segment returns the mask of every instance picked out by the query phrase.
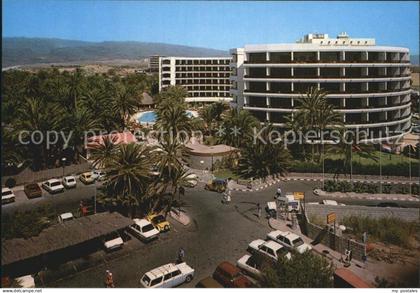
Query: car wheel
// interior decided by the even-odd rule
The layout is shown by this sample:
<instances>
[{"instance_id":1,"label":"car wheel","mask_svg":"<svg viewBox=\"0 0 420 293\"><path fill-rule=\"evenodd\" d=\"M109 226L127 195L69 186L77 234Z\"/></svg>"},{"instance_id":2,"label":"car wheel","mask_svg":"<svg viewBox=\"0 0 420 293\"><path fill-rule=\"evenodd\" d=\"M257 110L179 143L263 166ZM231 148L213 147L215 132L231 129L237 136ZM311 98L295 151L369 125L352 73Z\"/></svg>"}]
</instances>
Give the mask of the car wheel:
<instances>
[{"instance_id":1,"label":"car wheel","mask_svg":"<svg viewBox=\"0 0 420 293\"><path fill-rule=\"evenodd\" d=\"M170 228L169 225L165 225L164 227L164 231L169 231Z\"/></svg>"},{"instance_id":2,"label":"car wheel","mask_svg":"<svg viewBox=\"0 0 420 293\"><path fill-rule=\"evenodd\" d=\"M193 277L190 275L188 275L185 280L186 280L186 283L188 283L192 281Z\"/></svg>"}]
</instances>

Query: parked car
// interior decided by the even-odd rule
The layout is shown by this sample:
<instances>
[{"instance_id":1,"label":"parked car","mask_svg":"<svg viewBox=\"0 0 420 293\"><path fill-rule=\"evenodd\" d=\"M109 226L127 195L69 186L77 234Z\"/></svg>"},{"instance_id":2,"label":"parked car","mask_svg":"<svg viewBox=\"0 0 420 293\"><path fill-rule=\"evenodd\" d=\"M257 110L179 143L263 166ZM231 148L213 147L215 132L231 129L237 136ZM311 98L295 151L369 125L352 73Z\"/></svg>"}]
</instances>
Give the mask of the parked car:
<instances>
[{"instance_id":1,"label":"parked car","mask_svg":"<svg viewBox=\"0 0 420 293\"><path fill-rule=\"evenodd\" d=\"M92 173L92 175L93 179L99 181L103 181L105 179L106 173L105 171L101 170L94 170Z\"/></svg>"},{"instance_id":2,"label":"parked car","mask_svg":"<svg viewBox=\"0 0 420 293\"><path fill-rule=\"evenodd\" d=\"M223 288L223 286L218 282L216 280L209 276L201 280L197 283L195 287L198 288Z\"/></svg>"},{"instance_id":3,"label":"parked car","mask_svg":"<svg viewBox=\"0 0 420 293\"><path fill-rule=\"evenodd\" d=\"M36 183L31 183L24 186L24 191L26 195L29 199L40 197L42 196L42 191L38 184Z\"/></svg>"},{"instance_id":4,"label":"parked car","mask_svg":"<svg viewBox=\"0 0 420 293\"><path fill-rule=\"evenodd\" d=\"M146 219L151 222L156 229L160 231L158 232L165 232L169 231L171 227L170 224L162 214L157 214L153 213L146 216Z\"/></svg>"},{"instance_id":5,"label":"parked car","mask_svg":"<svg viewBox=\"0 0 420 293\"><path fill-rule=\"evenodd\" d=\"M253 286L251 281L245 276L241 272L239 268L228 262L224 261L218 265L213 275L214 279L225 287L232 288L249 288Z\"/></svg>"},{"instance_id":6,"label":"parked car","mask_svg":"<svg viewBox=\"0 0 420 293\"><path fill-rule=\"evenodd\" d=\"M267 238L276 242L282 245L291 250L295 250L301 254L312 249L312 246L304 242L301 237L291 232L287 231L284 231L276 230L267 234Z\"/></svg>"},{"instance_id":7,"label":"parked car","mask_svg":"<svg viewBox=\"0 0 420 293\"><path fill-rule=\"evenodd\" d=\"M2 188L2 204L5 204L10 203L15 201L15 195L11 189L6 187L4 188Z\"/></svg>"},{"instance_id":8,"label":"parked car","mask_svg":"<svg viewBox=\"0 0 420 293\"><path fill-rule=\"evenodd\" d=\"M227 180L218 178L210 180L205 186L206 191L207 190L214 191L221 193L223 193L227 188Z\"/></svg>"},{"instance_id":9,"label":"parked car","mask_svg":"<svg viewBox=\"0 0 420 293\"><path fill-rule=\"evenodd\" d=\"M190 174L186 176L187 183L187 187L193 188L194 187L198 184L198 176L195 174Z\"/></svg>"},{"instance_id":10,"label":"parked car","mask_svg":"<svg viewBox=\"0 0 420 293\"><path fill-rule=\"evenodd\" d=\"M377 203L377 207L387 207L402 208L406 208L405 206L398 204L400 203L392 202L382 202L378 204Z\"/></svg>"},{"instance_id":11,"label":"parked car","mask_svg":"<svg viewBox=\"0 0 420 293\"><path fill-rule=\"evenodd\" d=\"M58 221L61 223L72 220L73 218L74 220L74 217L72 213L70 212L66 212L68 213L64 213L58 216Z\"/></svg>"},{"instance_id":12,"label":"parked car","mask_svg":"<svg viewBox=\"0 0 420 293\"><path fill-rule=\"evenodd\" d=\"M140 282L141 285L146 288L170 288L175 287L185 282L189 282L193 279L194 273L194 269L188 266L185 262L178 264L170 263L159 267L152 270L146 273L141 277Z\"/></svg>"},{"instance_id":13,"label":"parked car","mask_svg":"<svg viewBox=\"0 0 420 293\"><path fill-rule=\"evenodd\" d=\"M237 261L237 267L254 277L260 277L262 274L261 269L262 271L263 262L264 262L263 258L258 256L259 255L249 255L247 254L243 256Z\"/></svg>"},{"instance_id":14,"label":"parked car","mask_svg":"<svg viewBox=\"0 0 420 293\"><path fill-rule=\"evenodd\" d=\"M62 182L64 187L69 189L71 188L75 188L77 185L76 178L73 176L67 176L63 178Z\"/></svg>"},{"instance_id":15,"label":"parked car","mask_svg":"<svg viewBox=\"0 0 420 293\"><path fill-rule=\"evenodd\" d=\"M289 259L291 259L291 255L284 246L271 240L267 241L265 241L261 239L258 239L251 242L248 247L248 251L253 254L256 252L269 257L275 260L278 260L278 258L283 256Z\"/></svg>"},{"instance_id":16,"label":"parked car","mask_svg":"<svg viewBox=\"0 0 420 293\"><path fill-rule=\"evenodd\" d=\"M85 184L90 184L94 183L95 180L93 176L92 172L86 172L84 173L79 176L79 180Z\"/></svg>"},{"instance_id":17,"label":"parked car","mask_svg":"<svg viewBox=\"0 0 420 293\"><path fill-rule=\"evenodd\" d=\"M61 180L55 179L50 179L41 184L43 188L50 193L55 193L62 192L64 191L64 187L60 181Z\"/></svg>"},{"instance_id":18,"label":"parked car","mask_svg":"<svg viewBox=\"0 0 420 293\"><path fill-rule=\"evenodd\" d=\"M132 232L143 240L149 241L157 238L159 234L159 230L156 229L152 224L152 223L145 219L136 219L138 218L132 220L135 222L129 227Z\"/></svg>"},{"instance_id":19,"label":"parked car","mask_svg":"<svg viewBox=\"0 0 420 293\"><path fill-rule=\"evenodd\" d=\"M122 247L124 242L123 241L123 240L118 233L119 232L114 232L104 237L103 242L106 251L110 251L115 250Z\"/></svg>"}]
</instances>

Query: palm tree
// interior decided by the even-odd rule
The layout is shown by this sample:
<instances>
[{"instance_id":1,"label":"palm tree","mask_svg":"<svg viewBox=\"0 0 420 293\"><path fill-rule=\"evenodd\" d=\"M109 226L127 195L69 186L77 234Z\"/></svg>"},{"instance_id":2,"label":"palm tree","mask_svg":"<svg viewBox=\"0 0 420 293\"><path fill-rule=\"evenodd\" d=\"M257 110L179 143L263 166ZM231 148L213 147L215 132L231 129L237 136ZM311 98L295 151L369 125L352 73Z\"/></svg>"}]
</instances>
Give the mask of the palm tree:
<instances>
[{"instance_id":1,"label":"palm tree","mask_svg":"<svg viewBox=\"0 0 420 293\"><path fill-rule=\"evenodd\" d=\"M248 144L255 130L259 127L260 123L251 113L246 110L231 109L225 116L221 125L222 130L218 138L218 142L226 144L235 147L241 147Z\"/></svg>"},{"instance_id":2,"label":"palm tree","mask_svg":"<svg viewBox=\"0 0 420 293\"><path fill-rule=\"evenodd\" d=\"M180 139L185 139L188 134L192 129L191 119L187 114L183 108L176 105L171 105L164 111L160 111L155 114L157 114L156 127L160 130L166 131L166 134L173 138L177 138L178 134L180 134Z\"/></svg>"},{"instance_id":3,"label":"palm tree","mask_svg":"<svg viewBox=\"0 0 420 293\"><path fill-rule=\"evenodd\" d=\"M325 143L324 139L327 131L328 130L340 129L343 124L341 115L335 111L334 106L328 103L326 97L327 93L326 92L315 87L311 87L305 95L300 97L296 100L297 104L297 111L292 114L288 119L288 124L291 129L295 131L301 132L306 135L310 131L314 131L317 136L316 140L304 141L311 144L312 155L311 160L315 161L315 146L317 149L317 153L320 154L319 150L319 146ZM322 156L318 156L319 159Z\"/></svg>"},{"instance_id":4,"label":"palm tree","mask_svg":"<svg viewBox=\"0 0 420 293\"><path fill-rule=\"evenodd\" d=\"M76 69L76 70L70 77L68 89L68 96L70 100L70 104L68 105L72 106L68 109L74 108L72 109L77 109L78 105L78 100L81 96L84 91L84 87L83 80L84 76L83 75L83 71L80 69Z\"/></svg>"},{"instance_id":5,"label":"palm tree","mask_svg":"<svg viewBox=\"0 0 420 293\"><path fill-rule=\"evenodd\" d=\"M260 178L264 179L268 176L278 174L282 175L286 173L290 163L290 155L288 151L278 139L273 139L272 135L274 130L273 126L270 124L265 126L261 133L262 140L256 138L255 143L248 143L241 151L241 156L238 163L238 173L245 178Z\"/></svg>"},{"instance_id":6,"label":"palm tree","mask_svg":"<svg viewBox=\"0 0 420 293\"><path fill-rule=\"evenodd\" d=\"M66 117L66 123L69 135L71 135L70 144L74 148L75 160L79 161L80 157L78 156L83 153L84 153L85 135L90 132L94 130L100 126L99 121L94 117L90 111L79 106L76 110Z\"/></svg>"},{"instance_id":7,"label":"palm tree","mask_svg":"<svg viewBox=\"0 0 420 293\"><path fill-rule=\"evenodd\" d=\"M118 149L116 145L115 146L116 138L117 137L107 136L106 136L101 143L93 146L90 152L90 158L92 161L92 165L96 168L104 168L109 165L113 158L116 154Z\"/></svg>"},{"instance_id":8,"label":"palm tree","mask_svg":"<svg viewBox=\"0 0 420 293\"><path fill-rule=\"evenodd\" d=\"M117 114L119 119L121 128L124 129L128 124L130 117L138 111L138 109L141 105L140 99L137 97L132 88L127 87L120 83L115 87L115 94L114 99L112 105L112 111Z\"/></svg>"},{"instance_id":9,"label":"palm tree","mask_svg":"<svg viewBox=\"0 0 420 293\"><path fill-rule=\"evenodd\" d=\"M47 131L56 130L61 123L61 120L64 114L61 108L56 104L48 104L42 99L30 98L26 98L17 113L14 121L12 122L15 133L25 133L29 136L34 132L39 140L41 135L45 139L47 135ZM33 160L34 168L37 169L45 167L49 162L52 150L48 148L45 142L40 144L34 143L36 142L28 137L24 138L30 142L27 146Z\"/></svg>"},{"instance_id":10,"label":"palm tree","mask_svg":"<svg viewBox=\"0 0 420 293\"><path fill-rule=\"evenodd\" d=\"M106 194L105 196L107 201L113 201L117 204L123 206L128 207L130 216L135 216L135 209L145 198L146 193L151 182L151 170L154 163L154 156L151 152L151 148L141 145L132 143L119 145L115 154L107 162L105 166L107 170L107 177L105 182L106 188Z\"/></svg>"}]
</instances>

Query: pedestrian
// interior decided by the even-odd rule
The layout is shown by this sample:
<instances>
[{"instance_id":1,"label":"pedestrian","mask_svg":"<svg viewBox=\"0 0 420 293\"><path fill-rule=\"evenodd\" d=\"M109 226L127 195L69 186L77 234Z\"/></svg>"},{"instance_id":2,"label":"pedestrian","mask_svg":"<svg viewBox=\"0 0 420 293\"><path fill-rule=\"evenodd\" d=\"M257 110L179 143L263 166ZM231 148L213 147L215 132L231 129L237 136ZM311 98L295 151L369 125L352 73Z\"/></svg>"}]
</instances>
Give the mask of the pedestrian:
<instances>
[{"instance_id":1,"label":"pedestrian","mask_svg":"<svg viewBox=\"0 0 420 293\"><path fill-rule=\"evenodd\" d=\"M276 194L277 198L282 196L282 191L280 186L278 186Z\"/></svg>"},{"instance_id":2,"label":"pedestrian","mask_svg":"<svg viewBox=\"0 0 420 293\"><path fill-rule=\"evenodd\" d=\"M114 288L115 286L113 281L113 277L111 272L108 270L106 270L106 274L105 283L107 288Z\"/></svg>"},{"instance_id":3,"label":"pedestrian","mask_svg":"<svg viewBox=\"0 0 420 293\"><path fill-rule=\"evenodd\" d=\"M177 263L181 263L184 262L185 252L183 248L181 247L178 252L178 256Z\"/></svg>"},{"instance_id":4,"label":"pedestrian","mask_svg":"<svg viewBox=\"0 0 420 293\"><path fill-rule=\"evenodd\" d=\"M257 203L257 214L259 219L261 217L261 213L262 211L260 203Z\"/></svg>"}]
</instances>

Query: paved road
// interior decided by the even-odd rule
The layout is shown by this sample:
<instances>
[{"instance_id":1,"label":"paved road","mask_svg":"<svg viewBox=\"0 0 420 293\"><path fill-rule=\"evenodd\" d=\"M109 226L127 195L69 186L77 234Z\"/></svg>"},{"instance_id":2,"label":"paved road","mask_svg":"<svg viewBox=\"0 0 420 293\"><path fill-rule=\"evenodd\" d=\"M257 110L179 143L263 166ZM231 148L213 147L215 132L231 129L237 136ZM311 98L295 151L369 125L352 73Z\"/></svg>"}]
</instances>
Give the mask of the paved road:
<instances>
[{"instance_id":1,"label":"paved road","mask_svg":"<svg viewBox=\"0 0 420 293\"><path fill-rule=\"evenodd\" d=\"M15 191L16 197L16 202L14 203L6 204L2 206L2 213L7 214L12 213L17 210L24 210L33 209L44 205L48 205L55 210L57 214L77 209L79 205L80 200L91 198L95 193L95 185L85 185L79 181L77 188L68 190L62 193L51 195L43 189L43 197L28 200L23 190ZM286 182L281 182L282 192L304 191L305 193L307 202L317 202L323 199L313 194L313 189L321 186L322 182L300 181L288 181ZM329 199L334 199L341 203L356 205L361 205L372 206L385 201L387 200L371 200L351 199L333 198L329 197ZM275 193L278 185L273 185L261 191L249 193L243 192L233 192L233 196L246 194L252 198L258 198L263 194L269 197ZM420 203L401 201L399 203L406 207L420 207Z\"/></svg>"},{"instance_id":2,"label":"paved road","mask_svg":"<svg viewBox=\"0 0 420 293\"><path fill-rule=\"evenodd\" d=\"M235 263L241 256L245 254L248 243L257 238L264 238L270 230L265 219L258 219L256 215L256 205L259 201L264 208L266 201L271 201L277 187L272 186L262 191L254 192L233 192L231 205L221 205L221 195L216 193L204 190L202 183L195 188L187 190L184 199L186 203L185 208L192 219L192 223L186 227L174 222L174 229L156 241L146 245L135 238L130 239L122 250L107 254L101 251L94 254L99 257L91 268L46 285L53 287L103 287L104 271L109 268L113 273L115 282L117 287L138 287L140 276L149 270L160 265L174 261L180 246L186 250L186 262L196 269L196 276L192 283L182 285L186 287L192 287L202 278L211 275L218 263L225 260ZM29 209L46 204L50 204L59 212L67 211L78 207L80 199L92 197L95 186L79 184L79 188L56 195L47 195L42 199L36 199L19 202L2 207L3 212L10 212L19 208ZM315 182L281 182L283 192L296 191L304 191L307 195L307 202L321 200L318 196L312 194L312 190L320 184ZM364 205L372 201L340 200L340 202ZM89 256L87 260L94 259Z\"/></svg>"},{"instance_id":3,"label":"paved road","mask_svg":"<svg viewBox=\"0 0 420 293\"><path fill-rule=\"evenodd\" d=\"M225 260L235 263L241 256L245 254L248 243L257 238L264 238L270 230L265 219L258 219L256 215L256 202L263 203L273 197L265 193L254 194L246 193L233 196L232 204L228 205L221 204L221 195L213 192L205 191L201 186L194 189L188 190L184 198L186 204L185 208L192 219L192 223L187 228L176 223L175 231L171 231L161 239L147 245L136 245L137 239L129 240L131 248L128 247L124 256L102 263L86 271L78 273L65 279L56 282L49 285L60 287L103 287L104 271L108 269L114 273L114 280L117 287L138 287L139 277L147 271L160 265L174 261L179 248L183 247L186 252L186 260L196 271L195 279L189 284L184 284L183 287L192 287L202 278L211 275L218 263Z\"/></svg>"}]
</instances>

